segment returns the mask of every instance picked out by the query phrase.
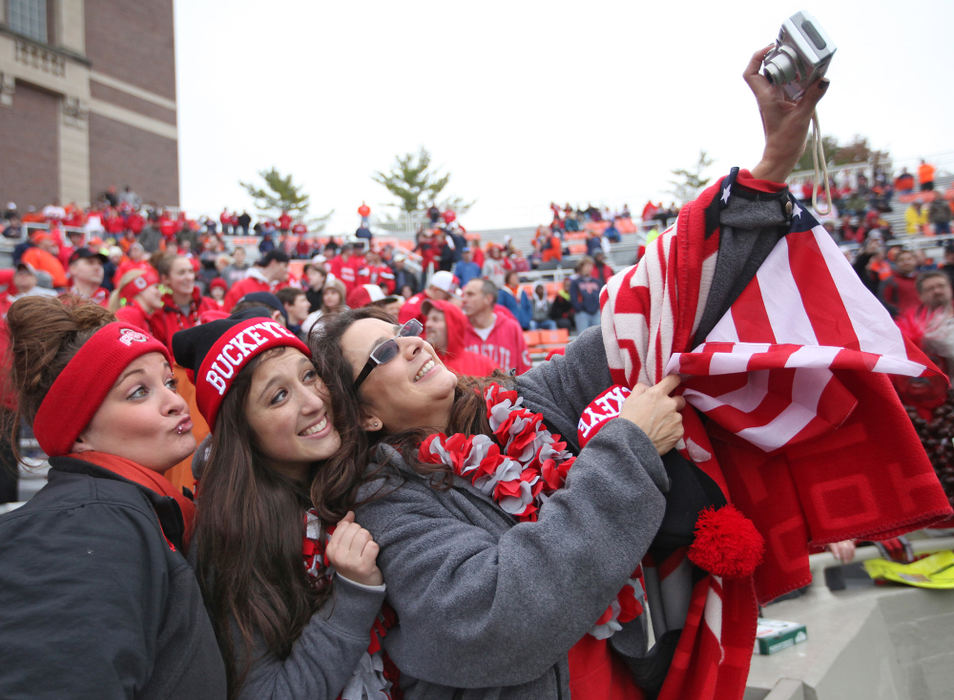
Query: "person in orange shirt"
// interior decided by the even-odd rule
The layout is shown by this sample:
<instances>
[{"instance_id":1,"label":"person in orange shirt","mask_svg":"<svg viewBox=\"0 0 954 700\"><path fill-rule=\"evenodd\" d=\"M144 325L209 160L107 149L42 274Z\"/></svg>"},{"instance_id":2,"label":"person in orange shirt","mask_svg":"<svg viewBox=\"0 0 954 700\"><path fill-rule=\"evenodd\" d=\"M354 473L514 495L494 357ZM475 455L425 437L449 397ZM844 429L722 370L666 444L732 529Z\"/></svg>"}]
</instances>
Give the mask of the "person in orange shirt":
<instances>
[{"instance_id":1,"label":"person in orange shirt","mask_svg":"<svg viewBox=\"0 0 954 700\"><path fill-rule=\"evenodd\" d=\"M918 177L920 185L920 190L925 191L934 190L934 183L935 167L927 162L923 159L921 159L918 171Z\"/></svg>"},{"instance_id":2,"label":"person in orange shirt","mask_svg":"<svg viewBox=\"0 0 954 700\"><path fill-rule=\"evenodd\" d=\"M35 235L33 239L35 245L25 250L21 258L21 262L26 263L36 270L45 272L49 274L54 288L63 288L70 285L64 267L57 257L58 249L51 235L44 232Z\"/></svg>"}]
</instances>

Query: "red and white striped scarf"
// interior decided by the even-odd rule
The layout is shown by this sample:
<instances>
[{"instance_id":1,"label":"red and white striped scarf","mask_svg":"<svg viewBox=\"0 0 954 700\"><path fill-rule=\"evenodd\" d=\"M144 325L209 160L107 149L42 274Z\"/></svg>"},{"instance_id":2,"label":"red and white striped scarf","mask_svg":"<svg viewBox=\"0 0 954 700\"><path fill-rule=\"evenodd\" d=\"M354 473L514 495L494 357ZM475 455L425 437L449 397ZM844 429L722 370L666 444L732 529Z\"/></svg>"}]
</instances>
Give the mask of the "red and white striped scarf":
<instances>
[{"instance_id":1,"label":"red and white striped scarf","mask_svg":"<svg viewBox=\"0 0 954 700\"><path fill-rule=\"evenodd\" d=\"M686 621L667 619L661 629L683 629L660 698L742 698L752 652L758 599L764 601L809 583L808 547L844 539L890 537L945 517L951 510L885 373L948 381L897 329L882 306L865 288L824 229L792 199L791 225L731 307L697 348L691 344L705 310L719 252L719 214L728 204L735 188L776 194L783 186L753 179L747 171L735 171L681 210L677 225L652 242L640 264L614 276L601 293L602 329L612 379L622 385L654 384L673 371L683 375L685 436L678 450L719 485L726 499L752 520L766 541L766 556L753 577L729 580L708 574L692 586L684 549L645 569L658 596L682 601Z\"/></svg>"}]
</instances>

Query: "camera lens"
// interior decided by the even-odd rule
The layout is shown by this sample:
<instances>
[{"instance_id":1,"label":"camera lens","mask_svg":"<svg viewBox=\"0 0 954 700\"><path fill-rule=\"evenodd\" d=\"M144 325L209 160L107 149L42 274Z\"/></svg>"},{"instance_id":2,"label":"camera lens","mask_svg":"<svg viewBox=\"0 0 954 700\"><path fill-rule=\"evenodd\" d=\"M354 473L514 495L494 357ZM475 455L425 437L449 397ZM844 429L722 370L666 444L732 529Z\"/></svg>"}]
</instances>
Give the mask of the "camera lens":
<instances>
[{"instance_id":1,"label":"camera lens","mask_svg":"<svg viewBox=\"0 0 954 700\"><path fill-rule=\"evenodd\" d=\"M797 66L793 56L791 56L788 47L781 47L765 60L763 72L766 78L771 82L778 85L782 85L795 80L797 73Z\"/></svg>"}]
</instances>

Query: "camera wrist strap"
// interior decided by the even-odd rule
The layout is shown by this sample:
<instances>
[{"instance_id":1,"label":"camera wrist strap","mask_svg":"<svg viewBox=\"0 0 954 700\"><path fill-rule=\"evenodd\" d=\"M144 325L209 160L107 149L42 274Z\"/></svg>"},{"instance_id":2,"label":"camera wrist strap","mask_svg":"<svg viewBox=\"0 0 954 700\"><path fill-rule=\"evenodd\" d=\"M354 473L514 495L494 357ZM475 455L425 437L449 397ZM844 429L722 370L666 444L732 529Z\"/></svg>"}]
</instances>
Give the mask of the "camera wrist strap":
<instances>
[{"instance_id":1,"label":"camera wrist strap","mask_svg":"<svg viewBox=\"0 0 954 700\"><path fill-rule=\"evenodd\" d=\"M814 184L812 192L812 206L816 213L823 216L830 214L832 210L831 197L827 166L816 109L812 115L812 155L814 175ZM820 189L819 180L820 175L824 184L826 199L826 207L825 211L820 210L818 204L818 194Z\"/></svg>"}]
</instances>

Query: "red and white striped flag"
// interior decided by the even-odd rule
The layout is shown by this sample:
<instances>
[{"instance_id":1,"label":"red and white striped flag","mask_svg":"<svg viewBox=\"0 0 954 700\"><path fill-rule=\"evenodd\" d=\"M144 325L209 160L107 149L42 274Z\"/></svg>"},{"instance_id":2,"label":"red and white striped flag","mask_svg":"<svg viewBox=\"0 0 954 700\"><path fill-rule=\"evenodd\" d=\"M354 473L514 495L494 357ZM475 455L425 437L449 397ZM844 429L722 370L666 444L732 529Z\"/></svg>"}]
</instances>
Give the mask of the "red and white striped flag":
<instances>
[{"instance_id":1,"label":"red and white striped flag","mask_svg":"<svg viewBox=\"0 0 954 700\"><path fill-rule=\"evenodd\" d=\"M689 403L728 430L768 452L821 435L842 423L858 403L834 376L833 369L905 375L945 383L946 379L898 329L883 306L870 294L824 228L818 225L810 230L790 233L779 241L748 286L700 345L688 353L672 353L664 374L678 373L687 378L684 396ZM808 215L794 209L793 221Z\"/></svg>"},{"instance_id":2,"label":"red and white striped flag","mask_svg":"<svg viewBox=\"0 0 954 700\"><path fill-rule=\"evenodd\" d=\"M779 192L783 187L735 171L681 210L677 225L652 242L640 264L613 277L602 292L602 331L613 381L631 387L638 382L652 385L673 371L684 375L685 437L678 450L718 485L726 498L754 522L766 541L766 556L753 579L721 579L711 574L693 583L675 553L658 570L647 561L647 581L660 580L654 589L677 604L649 600L656 629L655 609L680 610L684 621L669 613L661 631L683 628L660 698L735 698L743 695L755 632L756 594L764 601L809 582L808 546L855 537L881 538L919 527L950 514L950 508L885 372L920 377L939 382L948 381L917 348L905 340L880 304L869 294L823 228L787 194L781 195L791 202L790 227L702 344L692 349L716 271L721 234L720 215L734 194L750 199Z\"/></svg>"}]
</instances>

